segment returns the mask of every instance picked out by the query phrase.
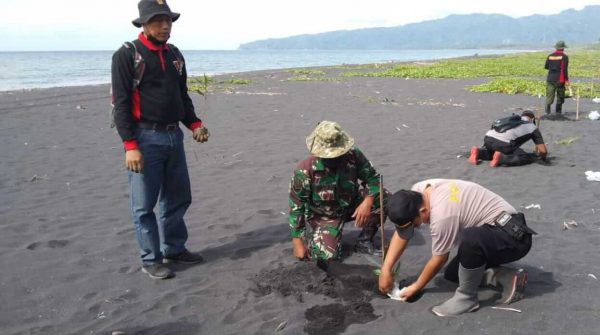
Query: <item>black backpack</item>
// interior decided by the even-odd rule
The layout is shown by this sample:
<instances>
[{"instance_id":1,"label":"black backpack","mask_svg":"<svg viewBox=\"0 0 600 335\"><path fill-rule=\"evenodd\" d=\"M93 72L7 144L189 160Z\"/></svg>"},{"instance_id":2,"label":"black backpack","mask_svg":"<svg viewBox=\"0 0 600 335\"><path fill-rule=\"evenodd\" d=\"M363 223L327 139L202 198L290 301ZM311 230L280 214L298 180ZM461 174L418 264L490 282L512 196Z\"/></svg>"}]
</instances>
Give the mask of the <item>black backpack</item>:
<instances>
[{"instance_id":1,"label":"black backpack","mask_svg":"<svg viewBox=\"0 0 600 335\"><path fill-rule=\"evenodd\" d=\"M134 70L133 85L132 90L135 90L140 84L144 73L145 67L145 62L142 56L138 51L134 42L124 42L123 46L134 51L132 60L134 65ZM115 111L113 91L111 83L110 92L111 100L109 114L109 124L112 129L116 126L114 118ZM170 50L175 56L178 62L182 61L183 57L180 52L178 48L171 44L168 44Z\"/></svg>"},{"instance_id":2,"label":"black backpack","mask_svg":"<svg viewBox=\"0 0 600 335\"><path fill-rule=\"evenodd\" d=\"M134 42L124 42L123 46L134 51L133 56L134 72L133 85L132 89L135 90L139 85L143 76L145 68L145 64L144 60L142 56L138 51ZM111 99L109 114L109 124L112 129L116 126L114 118L115 110L113 91L112 83L109 91Z\"/></svg>"},{"instance_id":3,"label":"black backpack","mask_svg":"<svg viewBox=\"0 0 600 335\"><path fill-rule=\"evenodd\" d=\"M528 122L521 119L521 116L520 116L516 114L512 114L511 116L498 119L493 122L491 128L500 133L503 133L510 129L512 129L518 126L523 124L527 124Z\"/></svg>"}]
</instances>

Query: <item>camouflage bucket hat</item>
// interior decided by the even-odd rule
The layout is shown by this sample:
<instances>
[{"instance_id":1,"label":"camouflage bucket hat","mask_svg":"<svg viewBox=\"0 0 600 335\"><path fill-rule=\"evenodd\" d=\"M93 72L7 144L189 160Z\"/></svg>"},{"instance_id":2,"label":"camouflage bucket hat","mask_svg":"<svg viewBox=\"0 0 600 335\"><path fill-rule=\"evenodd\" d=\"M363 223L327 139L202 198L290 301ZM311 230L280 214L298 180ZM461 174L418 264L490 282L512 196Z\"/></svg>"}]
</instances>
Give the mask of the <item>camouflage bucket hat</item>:
<instances>
[{"instance_id":1,"label":"camouflage bucket hat","mask_svg":"<svg viewBox=\"0 0 600 335\"><path fill-rule=\"evenodd\" d=\"M317 126L313 132L306 138L306 145L311 154L321 158L336 158L348 152L354 143L354 139L345 132L338 123L330 121L322 121Z\"/></svg>"}]
</instances>

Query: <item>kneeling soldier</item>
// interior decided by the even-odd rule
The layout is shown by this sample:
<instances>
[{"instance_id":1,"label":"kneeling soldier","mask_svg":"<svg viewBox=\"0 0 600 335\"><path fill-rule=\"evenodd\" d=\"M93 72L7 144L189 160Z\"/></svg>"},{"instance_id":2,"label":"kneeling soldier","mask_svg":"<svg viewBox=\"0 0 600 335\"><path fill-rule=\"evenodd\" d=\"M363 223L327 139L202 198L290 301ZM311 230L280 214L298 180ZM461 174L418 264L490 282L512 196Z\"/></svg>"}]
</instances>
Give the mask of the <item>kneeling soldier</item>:
<instances>
[{"instance_id":1,"label":"kneeling soldier","mask_svg":"<svg viewBox=\"0 0 600 335\"><path fill-rule=\"evenodd\" d=\"M381 252L376 250L373 240L378 230L380 218L379 201L374 201L379 198L380 187L378 174L370 162L359 149L353 146L354 140L337 123L323 120L305 140L311 155L299 163L295 170L290 184L289 197L290 212L288 221L290 225L294 256L300 259L326 260L337 259L341 256L341 241L344 222L353 221L363 229L358 237L355 249L358 252L371 254ZM305 226L307 222L312 229L312 233L306 237Z\"/></svg>"}]
</instances>

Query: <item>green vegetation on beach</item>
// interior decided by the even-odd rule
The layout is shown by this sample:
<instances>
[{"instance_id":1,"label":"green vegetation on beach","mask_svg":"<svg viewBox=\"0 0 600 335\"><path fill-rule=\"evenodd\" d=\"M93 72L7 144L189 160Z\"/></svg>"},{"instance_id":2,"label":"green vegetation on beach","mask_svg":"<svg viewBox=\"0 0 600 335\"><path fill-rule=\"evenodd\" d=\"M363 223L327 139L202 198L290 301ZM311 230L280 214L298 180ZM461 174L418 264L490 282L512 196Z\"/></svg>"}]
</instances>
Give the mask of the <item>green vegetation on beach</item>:
<instances>
[{"instance_id":1,"label":"green vegetation on beach","mask_svg":"<svg viewBox=\"0 0 600 335\"><path fill-rule=\"evenodd\" d=\"M297 75L315 75L320 76L325 74L325 72L321 70L311 69L293 69L286 71L288 72Z\"/></svg>"},{"instance_id":2,"label":"green vegetation on beach","mask_svg":"<svg viewBox=\"0 0 600 335\"><path fill-rule=\"evenodd\" d=\"M217 89L222 89L226 91L233 91L233 85L247 85L253 82L249 79L237 78L232 78L220 81L216 81L214 77L210 77L205 74L201 76L192 77L188 78L188 91L192 92L197 93L202 96L206 99L206 94Z\"/></svg>"},{"instance_id":3,"label":"green vegetation on beach","mask_svg":"<svg viewBox=\"0 0 600 335\"><path fill-rule=\"evenodd\" d=\"M248 79L244 79L234 78L233 79L225 80L219 83L225 84L238 85L247 85L251 83L252 81Z\"/></svg>"},{"instance_id":4,"label":"green vegetation on beach","mask_svg":"<svg viewBox=\"0 0 600 335\"><path fill-rule=\"evenodd\" d=\"M428 78L449 79L491 78L491 81L480 85L471 86L469 90L476 92L492 92L512 94L545 95L545 77L547 73L543 66L548 52L533 52L490 57L478 57L454 59L432 62L419 62L400 64L380 71L364 72L345 72L340 75L348 78L357 76L370 77ZM574 95L579 88L580 96L589 98L600 95L600 50L589 50L580 49L567 52L570 58L569 73Z\"/></svg>"},{"instance_id":5,"label":"green vegetation on beach","mask_svg":"<svg viewBox=\"0 0 600 335\"><path fill-rule=\"evenodd\" d=\"M295 76L287 79L285 80L290 81L339 81L339 79L337 78L325 77L321 77L301 76Z\"/></svg>"},{"instance_id":6,"label":"green vegetation on beach","mask_svg":"<svg viewBox=\"0 0 600 335\"><path fill-rule=\"evenodd\" d=\"M548 52L531 52L525 53L497 56L471 57L434 61L393 64L373 64L336 66L318 69L306 68L291 69L286 71L292 75L285 81L338 81L345 77L385 77L427 79L465 79L488 78L484 83L467 87L472 92L485 92L509 94L524 94L534 96L544 96L546 88L545 78L548 71L544 69L544 63ZM576 49L567 51L570 58L569 72L572 94L584 98L591 98L600 96L600 49ZM252 80L237 78L217 81L212 77L204 75L190 78L188 82L189 90L203 96L210 91L212 86L219 86L226 90L233 90L232 85L244 85L251 84ZM333 75L329 70L342 71Z\"/></svg>"},{"instance_id":7,"label":"green vegetation on beach","mask_svg":"<svg viewBox=\"0 0 600 335\"><path fill-rule=\"evenodd\" d=\"M336 78L324 77L325 71L313 69L292 69L290 70L286 71L295 75L287 79L287 81L335 81L340 80Z\"/></svg>"}]
</instances>

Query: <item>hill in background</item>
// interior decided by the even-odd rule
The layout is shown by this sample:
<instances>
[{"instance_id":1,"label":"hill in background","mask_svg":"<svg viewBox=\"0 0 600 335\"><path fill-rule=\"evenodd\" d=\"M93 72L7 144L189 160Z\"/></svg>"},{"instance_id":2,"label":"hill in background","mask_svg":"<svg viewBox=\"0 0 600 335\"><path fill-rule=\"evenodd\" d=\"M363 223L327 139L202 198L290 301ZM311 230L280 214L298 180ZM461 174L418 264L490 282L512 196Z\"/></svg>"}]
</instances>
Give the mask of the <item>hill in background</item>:
<instances>
[{"instance_id":1,"label":"hill in background","mask_svg":"<svg viewBox=\"0 0 600 335\"><path fill-rule=\"evenodd\" d=\"M386 28L370 28L354 30L336 31L317 34L292 36L284 38L260 40L240 45L240 49L250 50L255 49L447 49L492 48L550 47L558 40L565 40L569 46L595 43L600 40L600 5L586 7L579 11L570 9L554 15L535 15L517 18L496 14L451 15L446 18Z\"/></svg>"}]
</instances>

